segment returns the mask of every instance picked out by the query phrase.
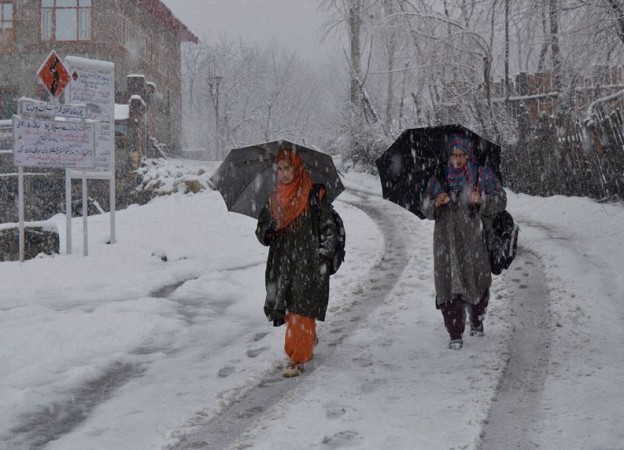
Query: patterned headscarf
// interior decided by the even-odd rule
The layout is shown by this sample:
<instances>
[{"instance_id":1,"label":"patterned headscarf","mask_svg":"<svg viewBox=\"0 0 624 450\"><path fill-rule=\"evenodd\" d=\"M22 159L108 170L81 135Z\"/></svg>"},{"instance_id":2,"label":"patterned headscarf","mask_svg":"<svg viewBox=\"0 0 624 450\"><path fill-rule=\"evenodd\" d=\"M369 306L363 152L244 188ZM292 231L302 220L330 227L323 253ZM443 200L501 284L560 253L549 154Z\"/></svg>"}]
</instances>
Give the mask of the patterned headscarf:
<instances>
[{"instance_id":1,"label":"patterned headscarf","mask_svg":"<svg viewBox=\"0 0 624 450\"><path fill-rule=\"evenodd\" d=\"M470 137L464 134L458 134L460 133L451 135L446 145L447 156L450 158L451 153L456 149L463 151L468 157L469 162L477 163L476 158L474 152L474 148L472 140Z\"/></svg>"},{"instance_id":2,"label":"patterned headscarf","mask_svg":"<svg viewBox=\"0 0 624 450\"><path fill-rule=\"evenodd\" d=\"M446 143L446 153L448 157L449 163L444 172L445 181L444 185L435 177L431 178L426 191L431 195L436 196L443 192L449 191L460 192L467 183L470 190L481 193L492 194L498 192L501 188L500 182L492 170L489 166L483 167L479 165L474 152L473 140L465 134L457 133L449 136L449 140ZM468 156L468 160L465 166L459 169L456 169L450 165L450 156L454 150L461 150Z\"/></svg>"},{"instance_id":3,"label":"patterned headscarf","mask_svg":"<svg viewBox=\"0 0 624 450\"><path fill-rule=\"evenodd\" d=\"M280 149L274 160L275 164L282 160L288 160L294 169L294 173L293 182L286 184L281 183L278 178L276 189L270 196L270 208L271 214L276 221L278 230L286 227L309 206L309 194L313 184L312 180L305 167L302 159L300 155L290 148Z\"/></svg>"}]
</instances>

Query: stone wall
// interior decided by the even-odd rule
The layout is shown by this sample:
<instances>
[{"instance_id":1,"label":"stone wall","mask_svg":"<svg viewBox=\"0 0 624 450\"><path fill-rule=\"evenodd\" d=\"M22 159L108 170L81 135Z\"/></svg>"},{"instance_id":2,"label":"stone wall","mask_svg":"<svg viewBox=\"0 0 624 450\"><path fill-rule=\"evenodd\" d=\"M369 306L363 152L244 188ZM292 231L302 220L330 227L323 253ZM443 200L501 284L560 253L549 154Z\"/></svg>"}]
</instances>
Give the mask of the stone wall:
<instances>
[{"instance_id":1,"label":"stone wall","mask_svg":"<svg viewBox=\"0 0 624 450\"><path fill-rule=\"evenodd\" d=\"M31 259L42 253L49 255L58 254L60 246L59 234L55 224L51 222L26 223L24 230L24 260ZM19 261L19 231L17 223L0 226L0 261Z\"/></svg>"}]
</instances>

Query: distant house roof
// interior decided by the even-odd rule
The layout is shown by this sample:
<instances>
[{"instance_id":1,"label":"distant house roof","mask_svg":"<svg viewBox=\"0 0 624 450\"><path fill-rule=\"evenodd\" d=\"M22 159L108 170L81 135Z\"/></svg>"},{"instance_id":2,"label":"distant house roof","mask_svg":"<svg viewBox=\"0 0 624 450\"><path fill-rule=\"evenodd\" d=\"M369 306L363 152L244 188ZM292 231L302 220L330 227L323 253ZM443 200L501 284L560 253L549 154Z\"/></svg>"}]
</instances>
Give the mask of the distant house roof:
<instances>
[{"instance_id":1,"label":"distant house roof","mask_svg":"<svg viewBox=\"0 0 624 450\"><path fill-rule=\"evenodd\" d=\"M198 43L199 41L197 37L186 27L187 26L174 16L170 9L159 0L137 0L137 3L153 14L157 18L170 30L179 33L180 36L183 42L187 42Z\"/></svg>"}]
</instances>

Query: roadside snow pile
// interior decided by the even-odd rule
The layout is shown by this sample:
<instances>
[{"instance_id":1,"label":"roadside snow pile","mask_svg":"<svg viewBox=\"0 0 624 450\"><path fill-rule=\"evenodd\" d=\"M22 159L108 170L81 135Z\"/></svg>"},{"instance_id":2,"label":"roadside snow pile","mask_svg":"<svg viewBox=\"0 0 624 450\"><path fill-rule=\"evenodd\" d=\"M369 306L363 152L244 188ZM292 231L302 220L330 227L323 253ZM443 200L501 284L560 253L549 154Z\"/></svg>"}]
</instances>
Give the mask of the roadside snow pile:
<instances>
[{"instance_id":1,"label":"roadside snow pile","mask_svg":"<svg viewBox=\"0 0 624 450\"><path fill-rule=\"evenodd\" d=\"M144 191L153 193L155 195L167 195L178 192L185 193L196 193L208 189L215 189L209 179L212 173L207 164L204 166L194 166L183 163L178 160L159 159L148 159L144 161L143 166L136 171L141 179L136 191Z\"/></svg>"}]
</instances>

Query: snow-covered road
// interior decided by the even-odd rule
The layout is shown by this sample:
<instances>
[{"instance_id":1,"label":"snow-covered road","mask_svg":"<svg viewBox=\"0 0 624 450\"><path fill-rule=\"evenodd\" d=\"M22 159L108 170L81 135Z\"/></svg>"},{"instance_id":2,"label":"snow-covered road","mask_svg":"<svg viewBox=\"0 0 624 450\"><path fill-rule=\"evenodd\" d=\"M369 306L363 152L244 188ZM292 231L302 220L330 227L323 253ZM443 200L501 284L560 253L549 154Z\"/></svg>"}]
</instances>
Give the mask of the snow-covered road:
<instances>
[{"instance_id":1,"label":"snow-covered road","mask_svg":"<svg viewBox=\"0 0 624 450\"><path fill-rule=\"evenodd\" d=\"M233 401L217 415L207 420L203 420L199 417L194 420L192 430L181 433L177 436L178 442L167 448L179 450L194 448L225 449L241 438L246 430L256 422L263 420L262 414L275 405L298 386L319 367L331 359L335 348L341 346L343 341L357 329L361 323L389 294L396 286L410 257L406 252L405 238L400 231L398 223L388 218L388 214L394 207L384 202L372 200L370 195L364 192L352 191L353 197L344 203L361 210L373 220L383 236L383 252L381 258L373 264L366 276L367 282L370 286L366 291L358 289L359 298L345 303L340 307L330 307L331 320L324 329L314 362L307 365L305 375L294 380L284 380L281 375L281 368L277 366L267 371L253 388L247 390ZM365 280L358 280L358 285Z\"/></svg>"},{"instance_id":2,"label":"snow-covered road","mask_svg":"<svg viewBox=\"0 0 624 450\"><path fill-rule=\"evenodd\" d=\"M510 337L507 364L491 406L479 447L484 450L511 449L528 449L537 447L532 437L541 432L542 408L542 397L548 369L552 336L552 320L549 310L549 301L542 271L539 261L534 255L521 247L513 266L514 276L510 281L511 301L510 325L512 325Z\"/></svg>"},{"instance_id":3,"label":"snow-covered road","mask_svg":"<svg viewBox=\"0 0 624 450\"><path fill-rule=\"evenodd\" d=\"M466 336L462 351L449 351L440 313L433 307L432 224L380 198L379 180L366 174L350 173L344 178L348 189L335 203L347 226L347 260L333 280L328 321L319 325L320 342L315 359L300 378L285 380L278 375L283 361L283 328L273 328L263 316L265 250L254 238L255 221L226 211L219 193L208 191L194 195L176 194L118 212L118 244L107 245L108 215L89 218L90 257L84 258L79 245L74 254L0 264L3 288L0 298L0 379L0 449L92 450L180 448L197 441L199 448L342 448L501 448L501 442L517 447L622 449L624 440L621 418L624 386L617 382L624 367L624 304L620 301L624 286L624 243L621 234L624 212L621 204L604 205L585 199L527 197L510 193L510 210L521 226L521 254L508 271L494 279L484 338ZM53 218L63 238L65 218ZM75 242L82 240L77 222Z\"/></svg>"},{"instance_id":4,"label":"snow-covered road","mask_svg":"<svg viewBox=\"0 0 624 450\"><path fill-rule=\"evenodd\" d=\"M411 431L420 416L421 406L431 394L447 397L449 386L457 386L456 396L474 404L472 408L460 407L450 413L462 417L478 412L484 423L489 403L478 398L492 398L504 366L502 362L509 335L495 330L507 327L499 318L505 315L505 308L493 306L493 319L490 324L493 339L468 341L465 356L458 355L461 366L468 372L467 389L461 388L460 380L466 381L466 375L452 369L454 355L446 347L447 339L440 316L433 303L431 223L421 221L406 211L370 193L355 188L342 195L337 208L355 207L367 215L377 230L369 233L370 239L381 244L377 258L366 261L349 261L353 264L369 262L370 267L357 278L342 283L334 280L333 307L327 323L321 326L321 343L317 348L317 356L303 376L294 380L280 380L279 371L271 370L258 381L256 386L230 402L230 406L208 420L195 420L189 432L181 432L176 437L180 440L171 448L287 448L291 421L307 423L311 407L318 407L324 419L316 425L308 424L304 439L310 447L337 448L352 446L359 448L382 448L392 441L397 448L412 448L415 432ZM460 435L467 433L476 446L481 432L480 423L467 418L456 428ZM422 424L422 435L435 446L441 441L432 424ZM383 423L390 418L396 425L373 434L370 423ZM341 400L347 395L365 401L359 408ZM353 427L343 420L356 413L361 425ZM428 415L447 414L446 407L436 413L440 406L435 406ZM327 422L337 428L330 433L325 430ZM271 440L262 439L268 428ZM353 249L362 243L350 241ZM441 356L443 361L435 361L437 355Z\"/></svg>"}]
</instances>

